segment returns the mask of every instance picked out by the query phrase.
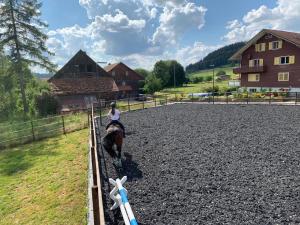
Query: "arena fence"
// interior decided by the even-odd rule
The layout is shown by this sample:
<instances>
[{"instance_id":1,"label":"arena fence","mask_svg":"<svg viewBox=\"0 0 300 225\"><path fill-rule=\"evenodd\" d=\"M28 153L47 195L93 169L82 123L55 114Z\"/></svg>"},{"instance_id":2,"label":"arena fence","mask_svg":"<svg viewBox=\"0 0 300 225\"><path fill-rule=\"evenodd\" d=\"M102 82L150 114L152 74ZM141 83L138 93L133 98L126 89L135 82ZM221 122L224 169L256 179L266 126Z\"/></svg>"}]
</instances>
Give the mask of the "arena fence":
<instances>
[{"instance_id":1,"label":"arena fence","mask_svg":"<svg viewBox=\"0 0 300 225\"><path fill-rule=\"evenodd\" d=\"M93 105L91 110L89 128L90 132L89 145L89 156L90 154L89 166L91 169L91 173L89 179L88 193L90 193L89 205L89 209L88 224L91 225L105 225L105 220L103 203L102 196L102 186L100 172L100 166L99 153L98 155L99 149L97 139L96 127L94 110Z\"/></svg>"}]
</instances>

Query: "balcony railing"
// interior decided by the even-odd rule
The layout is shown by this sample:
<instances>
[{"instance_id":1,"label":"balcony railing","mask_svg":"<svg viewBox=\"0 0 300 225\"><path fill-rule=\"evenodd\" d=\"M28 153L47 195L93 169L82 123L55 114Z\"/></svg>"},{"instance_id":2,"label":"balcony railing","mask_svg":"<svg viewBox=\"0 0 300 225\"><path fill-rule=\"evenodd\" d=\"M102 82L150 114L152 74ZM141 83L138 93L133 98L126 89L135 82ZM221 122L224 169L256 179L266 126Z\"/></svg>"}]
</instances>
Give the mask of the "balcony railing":
<instances>
[{"instance_id":1,"label":"balcony railing","mask_svg":"<svg viewBox=\"0 0 300 225\"><path fill-rule=\"evenodd\" d=\"M266 67L264 66L256 66L252 67L246 66L241 66L243 67L239 67L233 68L233 73L237 74L246 73L259 73L264 72L266 71Z\"/></svg>"}]
</instances>

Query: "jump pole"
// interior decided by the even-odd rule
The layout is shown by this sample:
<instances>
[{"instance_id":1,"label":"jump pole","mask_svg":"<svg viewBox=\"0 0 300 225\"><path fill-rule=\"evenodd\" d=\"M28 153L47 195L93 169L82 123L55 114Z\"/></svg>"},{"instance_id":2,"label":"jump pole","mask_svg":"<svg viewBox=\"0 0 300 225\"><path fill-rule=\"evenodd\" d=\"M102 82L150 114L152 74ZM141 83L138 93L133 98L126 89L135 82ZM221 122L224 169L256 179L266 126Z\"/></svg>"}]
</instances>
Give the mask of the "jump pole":
<instances>
[{"instance_id":1,"label":"jump pole","mask_svg":"<svg viewBox=\"0 0 300 225\"><path fill-rule=\"evenodd\" d=\"M111 191L110 196L115 202L113 206L112 205L111 210L113 210L119 207L120 207L121 212L125 223L125 225L138 225L138 224L135 218L130 205L128 201L127 195L127 191L123 186L127 179L127 176L124 176L121 180L119 179L113 180L111 177L109 180L110 183L115 186L113 190Z\"/></svg>"}]
</instances>

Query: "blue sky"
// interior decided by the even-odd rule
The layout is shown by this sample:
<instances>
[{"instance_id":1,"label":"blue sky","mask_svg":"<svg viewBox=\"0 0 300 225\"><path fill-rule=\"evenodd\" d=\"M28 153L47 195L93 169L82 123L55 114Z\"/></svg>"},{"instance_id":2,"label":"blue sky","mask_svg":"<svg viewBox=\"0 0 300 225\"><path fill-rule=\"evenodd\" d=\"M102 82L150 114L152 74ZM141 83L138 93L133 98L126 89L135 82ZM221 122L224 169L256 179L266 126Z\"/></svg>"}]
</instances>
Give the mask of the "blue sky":
<instances>
[{"instance_id":1,"label":"blue sky","mask_svg":"<svg viewBox=\"0 0 300 225\"><path fill-rule=\"evenodd\" d=\"M196 62L215 49L230 43L247 40L262 28L281 29L296 31L300 31L300 0L253 0L249 1L239 0L138 0L43 0L42 18L49 23L48 33L49 37L48 46L57 55L52 59L61 66L74 54L81 48L97 60L113 62L122 61L133 67L142 67L151 69L156 60L163 59L175 59L181 62L184 66Z\"/></svg>"}]
</instances>

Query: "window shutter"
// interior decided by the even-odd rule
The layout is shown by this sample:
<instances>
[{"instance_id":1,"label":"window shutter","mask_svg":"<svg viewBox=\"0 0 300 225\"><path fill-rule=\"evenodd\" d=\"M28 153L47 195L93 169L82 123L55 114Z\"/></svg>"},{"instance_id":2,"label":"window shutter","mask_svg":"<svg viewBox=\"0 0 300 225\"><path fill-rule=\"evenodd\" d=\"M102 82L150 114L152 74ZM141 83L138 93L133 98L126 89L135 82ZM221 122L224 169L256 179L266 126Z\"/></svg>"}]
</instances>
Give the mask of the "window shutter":
<instances>
[{"instance_id":1,"label":"window shutter","mask_svg":"<svg viewBox=\"0 0 300 225\"><path fill-rule=\"evenodd\" d=\"M283 44L283 41L281 40L279 41L278 42L278 48L281 49Z\"/></svg>"},{"instance_id":2,"label":"window shutter","mask_svg":"<svg viewBox=\"0 0 300 225\"><path fill-rule=\"evenodd\" d=\"M274 60L274 65L279 65L280 63L280 57L275 57Z\"/></svg>"},{"instance_id":3,"label":"window shutter","mask_svg":"<svg viewBox=\"0 0 300 225\"><path fill-rule=\"evenodd\" d=\"M289 56L289 64L294 64L295 62L295 56Z\"/></svg>"},{"instance_id":4,"label":"window shutter","mask_svg":"<svg viewBox=\"0 0 300 225\"><path fill-rule=\"evenodd\" d=\"M259 59L259 66L263 66L264 62L264 60L263 59Z\"/></svg>"},{"instance_id":5,"label":"window shutter","mask_svg":"<svg viewBox=\"0 0 300 225\"><path fill-rule=\"evenodd\" d=\"M272 42L269 42L269 50L270 50L274 49L271 47L273 47Z\"/></svg>"},{"instance_id":6,"label":"window shutter","mask_svg":"<svg viewBox=\"0 0 300 225\"><path fill-rule=\"evenodd\" d=\"M262 44L261 49L261 51L265 51L266 49L266 43L262 43L261 46Z\"/></svg>"},{"instance_id":7,"label":"window shutter","mask_svg":"<svg viewBox=\"0 0 300 225\"><path fill-rule=\"evenodd\" d=\"M255 44L255 51L258 52L259 52L259 44Z\"/></svg>"},{"instance_id":8,"label":"window shutter","mask_svg":"<svg viewBox=\"0 0 300 225\"><path fill-rule=\"evenodd\" d=\"M249 67L254 67L254 61L253 60L249 60Z\"/></svg>"}]
</instances>

